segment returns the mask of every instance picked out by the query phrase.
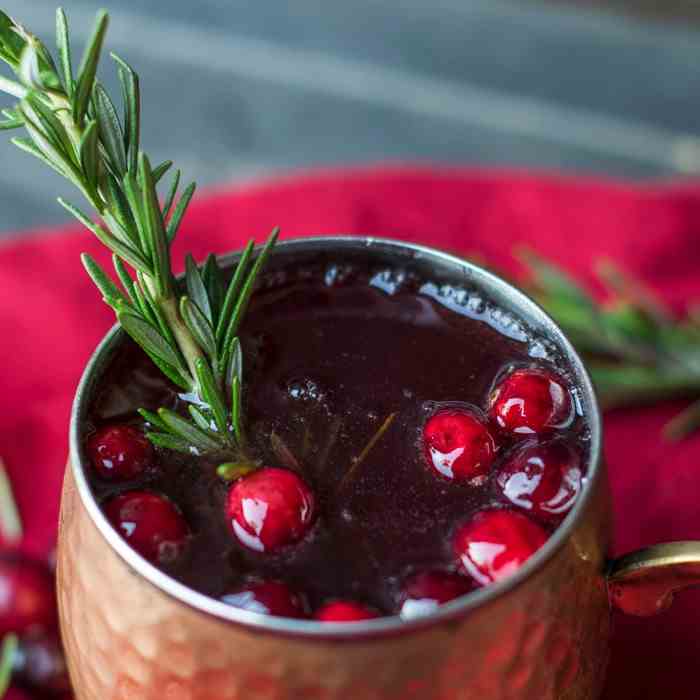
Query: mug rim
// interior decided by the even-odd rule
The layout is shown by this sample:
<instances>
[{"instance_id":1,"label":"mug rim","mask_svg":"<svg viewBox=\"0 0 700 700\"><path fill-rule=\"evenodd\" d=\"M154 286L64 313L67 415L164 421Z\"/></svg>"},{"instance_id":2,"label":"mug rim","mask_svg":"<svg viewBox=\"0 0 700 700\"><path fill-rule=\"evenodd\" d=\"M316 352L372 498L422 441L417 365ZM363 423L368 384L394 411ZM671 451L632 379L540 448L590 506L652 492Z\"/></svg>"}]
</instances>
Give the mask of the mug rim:
<instances>
[{"instance_id":1,"label":"mug rim","mask_svg":"<svg viewBox=\"0 0 700 700\"><path fill-rule=\"evenodd\" d=\"M238 624L256 631L314 638L354 639L402 634L456 619L502 596L522 584L546 565L565 544L586 510L601 476L602 422L599 405L591 379L578 353L555 321L529 296L497 275L453 254L428 246L389 238L358 235L303 236L280 241L275 249L327 252L334 248L359 249L377 247L390 252L411 255L412 259L429 257L441 263L462 268L468 281L491 297L503 297L530 326L534 319L562 352L582 391L581 401L585 405L590 434L585 483L577 502L544 545L515 572L502 581L492 583L442 605L427 615L408 620L395 615L357 622L325 622L276 617L237 608L192 589L163 572L132 549L107 520L89 485L81 455L81 426L95 383L95 379L126 335L116 323L101 341L86 364L74 398L70 421L70 466L81 502L105 541L129 567L157 589L176 601L221 622ZM225 265L241 254L234 252L219 257Z\"/></svg>"}]
</instances>

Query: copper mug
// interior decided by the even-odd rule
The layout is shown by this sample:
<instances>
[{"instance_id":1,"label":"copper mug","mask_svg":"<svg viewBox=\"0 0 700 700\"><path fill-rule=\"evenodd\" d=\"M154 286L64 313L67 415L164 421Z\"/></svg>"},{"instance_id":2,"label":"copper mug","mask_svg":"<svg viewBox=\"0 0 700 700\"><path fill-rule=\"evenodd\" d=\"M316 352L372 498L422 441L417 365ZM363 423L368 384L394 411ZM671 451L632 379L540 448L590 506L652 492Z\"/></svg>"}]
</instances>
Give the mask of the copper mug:
<instances>
[{"instance_id":1,"label":"copper mug","mask_svg":"<svg viewBox=\"0 0 700 700\"><path fill-rule=\"evenodd\" d=\"M430 616L407 622L391 617L350 624L283 619L237 609L186 588L138 556L109 525L92 494L85 476L84 416L108 362L124 341L124 332L112 328L88 363L75 399L70 428L70 460L63 491L58 554L58 592L62 632L77 700L503 700L584 700L599 696L607 664L611 608L637 615L652 615L668 605L675 590L700 582L700 542L665 543L609 562L610 509L605 469L601 454L601 419L593 388L579 356L554 322L527 296L496 276L454 256L430 248L389 240L341 236L281 242L270 263L271 267L327 256L336 260L362 252L381 262L414 267L434 279L477 289L499 307L512 313L563 351L581 390L579 398L592 429L586 485L575 507L544 547L511 577L444 605Z\"/></svg>"}]
</instances>

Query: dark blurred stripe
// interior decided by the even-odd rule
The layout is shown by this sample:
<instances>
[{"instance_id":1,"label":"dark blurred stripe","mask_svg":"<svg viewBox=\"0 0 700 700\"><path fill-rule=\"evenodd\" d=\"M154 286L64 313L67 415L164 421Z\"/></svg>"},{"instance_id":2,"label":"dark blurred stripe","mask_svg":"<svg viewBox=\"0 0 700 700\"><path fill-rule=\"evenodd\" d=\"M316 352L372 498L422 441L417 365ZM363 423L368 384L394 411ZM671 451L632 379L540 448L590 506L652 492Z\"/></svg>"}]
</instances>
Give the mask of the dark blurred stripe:
<instances>
[{"instance_id":1,"label":"dark blurred stripe","mask_svg":"<svg viewBox=\"0 0 700 700\"><path fill-rule=\"evenodd\" d=\"M137 0L114 0L111 45L127 54L140 70L146 90L144 137L155 158L175 158L188 173L204 183L226 181L298 166L398 159L553 167L647 177L698 169L700 148L696 139L700 46L692 32L663 29L498 2L458 0L355 0L351 3L298 0L292 3L209 0L198 2L148 3ZM4 143L0 145L0 231L63 219L51 201L56 193L71 192L52 175ZM54 4L49 0L5 0L3 6L45 36L52 30ZM94 6L92 2L67 2L78 36L86 36Z\"/></svg>"}]
</instances>

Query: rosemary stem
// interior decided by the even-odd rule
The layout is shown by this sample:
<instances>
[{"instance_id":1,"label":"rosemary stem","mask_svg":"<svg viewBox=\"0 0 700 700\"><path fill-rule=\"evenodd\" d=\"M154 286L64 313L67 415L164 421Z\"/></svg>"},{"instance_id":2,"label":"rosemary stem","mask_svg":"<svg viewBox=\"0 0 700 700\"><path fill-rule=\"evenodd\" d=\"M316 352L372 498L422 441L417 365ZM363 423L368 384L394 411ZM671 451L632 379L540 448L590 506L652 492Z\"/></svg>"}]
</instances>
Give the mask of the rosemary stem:
<instances>
[{"instance_id":1,"label":"rosemary stem","mask_svg":"<svg viewBox=\"0 0 700 700\"><path fill-rule=\"evenodd\" d=\"M72 142L76 154L79 158L80 150L80 146L83 135L83 131L76 124L73 118L71 105L67 97L58 93L49 93L49 98L51 101L56 116L64 127Z\"/></svg>"},{"instance_id":2,"label":"rosemary stem","mask_svg":"<svg viewBox=\"0 0 700 700\"><path fill-rule=\"evenodd\" d=\"M154 296L170 327L189 369L192 381L192 390L198 390L196 361L204 356L203 352L184 323L179 313L177 301L174 296L163 297ZM155 285L151 277L145 277L150 288L153 284L152 294L155 290Z\"/></svg>"},{"instance_id":3,"label":"rosemary stem","mask_svg":"<svg viewBox=\"0 0 700 700\"><path fill-rule=\"evenodd\" d=\"M604 408L607 409L625 406L649 404L663 399L693 397L700 393L700 376L683 372L666 373L655 368L630 365L612 365L590 362L589 368Z\"/></svg>"},{"instance_id":4,"label":"rosemary stem","mask_svg":"<svg viewBox=\"0 0 700 700\"><path fill-rule=\"evenodd\" d=\"M204 356L201 349L184 323L178 310L177 300L173 294L163 297L157 293L157 285L155 280L147 275L146 280L150 291L161 309L170 326L179 348L187 364L191 377L193 390L198 390L198 384L196 378L196 360ZM80 155L80 145L84 134L83 130L74 122L70 103L66 96L56 93L51 93L50 98L56 114L69 135L77 157ZM105 207L103 202L96 199L85 192L88 199L100 215L104 215Z\"/></svg>"},{"instance_id":5,"label":"rosemary stem","mask_svg":"<svg viewBox=\"0 0 700 700\"><path fill-rule=\"evenodd\" d=\"M48 92L48 98L57 118L61 123L69 137L71 142L76 160L80 162L81 143L84 135L84 130L78 125L74 121L70 102L67 96L56 92ZM105 214L105 204L100 198L100 193L93 187L87 187L84 183L76 182L76 184L82 192L88 201L101 217ZM100 182L102 178L103 167L101 162L98 162L98 168L100 172Z\"/></svg>"},{"instance_id":6,"label":"rosemary stem","mask_svg":"<svg viewBox=\"0 0 700 700\"><path fill-rule=\"evenodd\" d=\"M146 280L151 293L161 309L170 326L179 348L187 364L191 377L193 390L198 390L198 384L196 378L196 360L204 356L201 349L184 323L178 310L177 300L173 294L163 297L158 294L156 280L147 275ZM74 120L70 103L67 97L58 93L50 93L49 97L57 117L61 122L70 138L73 145L76 156L80 158L80 148L84 131ZM105 203L87 193L83 192L101 217L105 212Z\"/></svg>"}]
</instances>

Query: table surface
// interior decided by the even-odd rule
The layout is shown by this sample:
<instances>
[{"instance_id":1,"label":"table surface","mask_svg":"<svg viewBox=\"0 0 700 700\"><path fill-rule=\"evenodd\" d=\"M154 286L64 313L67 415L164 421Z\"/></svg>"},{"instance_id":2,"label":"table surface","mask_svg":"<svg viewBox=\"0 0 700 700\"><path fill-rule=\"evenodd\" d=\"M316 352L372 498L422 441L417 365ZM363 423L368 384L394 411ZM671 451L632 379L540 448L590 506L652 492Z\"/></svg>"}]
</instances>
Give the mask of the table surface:
<instances>
[{"instance_id":1,"label":"table surface","mask_svg":"<svg viewBox=\"0 0 700 700\"><path fill-rule=\"evenodd\" d=\"M700 44L697 31L685 23L654 23L593 10L590 3L505 2L501 0L358 0L347 2L215 0L155 2L110 0L113 21L108 44L138 66L145 90L144 119L145 140L154 160L170 158L202 184L239 181L298 168L390 160L554 168L640 178L676 176L700 171ZM68 184L2 140L0 155L0 233L66 221L53 197L73 194ZM55 0L2 0L2 6L48 40L52 34ZM80 51L97 4L90 0L65 0ZM105 82L113 86L113 72L105 65ZM644 6L643 0L614 3Z\"/></svg>"}]
</instances>

